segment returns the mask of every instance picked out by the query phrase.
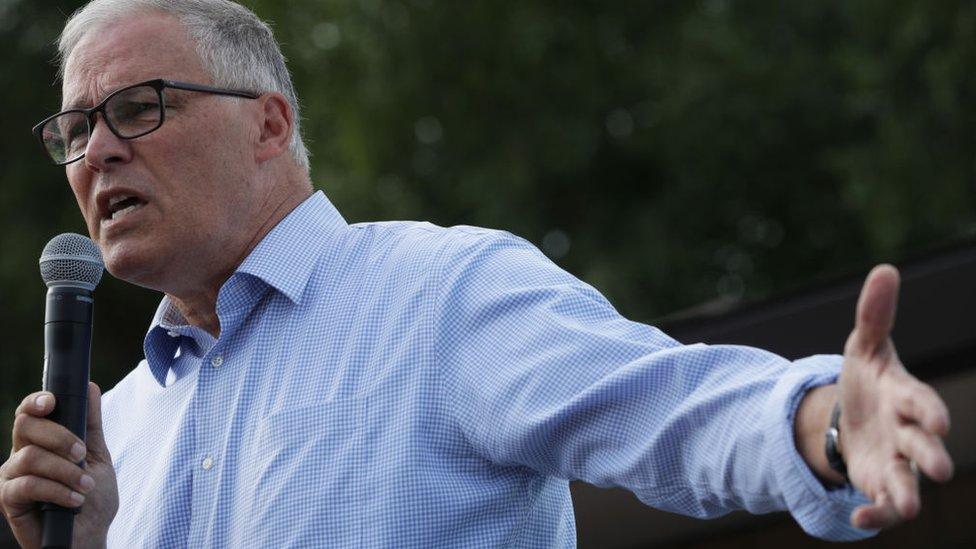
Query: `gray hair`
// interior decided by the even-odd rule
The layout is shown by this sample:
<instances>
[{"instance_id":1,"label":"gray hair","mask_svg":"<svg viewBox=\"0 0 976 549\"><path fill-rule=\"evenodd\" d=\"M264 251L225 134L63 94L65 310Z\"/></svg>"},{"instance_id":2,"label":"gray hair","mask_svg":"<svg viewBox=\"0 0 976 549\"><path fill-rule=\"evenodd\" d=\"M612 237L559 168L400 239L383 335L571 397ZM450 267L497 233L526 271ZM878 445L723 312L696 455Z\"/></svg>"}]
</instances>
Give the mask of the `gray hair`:
<instances>
[{"instance_id":1,"label":"gray hair","mask_svg":"<svg viewBox=\"0 0 976 549\"><path fill-rule=\"evenodd\" d=\"M293 158L307 172L309 168L309 154L302 139L299 121L299 104L284 58L269 26L248 9L228 0L93 0L75 12L66 23L58 42L59 58L59 77L64 77L64 65L72 51L86 33L123 16L143 11L155 11L177 16L195 42L198 54L216 86L239 88L257 92L277 91L286 97L294 113L294 130L289 147Z\"/></svg>"}]
</instances>

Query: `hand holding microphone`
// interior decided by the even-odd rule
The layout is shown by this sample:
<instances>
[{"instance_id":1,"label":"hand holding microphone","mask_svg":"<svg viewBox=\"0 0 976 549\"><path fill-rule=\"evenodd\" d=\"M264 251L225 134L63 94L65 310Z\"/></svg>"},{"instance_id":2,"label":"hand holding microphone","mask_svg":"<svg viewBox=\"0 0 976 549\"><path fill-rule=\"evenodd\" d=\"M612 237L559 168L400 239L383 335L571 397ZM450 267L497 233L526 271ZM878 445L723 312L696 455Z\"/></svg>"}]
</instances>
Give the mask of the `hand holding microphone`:
<instances>
[{"instance_id":1,"label":"hand holding microphone","mask_svg":"<svg viewBox=\"0 0 976 549\"><path fill-rule=\"evenodd\" d=\"M101 277L103 266L97 249L90 239L79 235L63 234L50 241L41 257L41 272L48 289L45 325L44 390L27 396L16 410L11 457L0 467L0 506L18 541L23 547L104 547L106 533L118 507L116 478L102 432L99 388L88 382L91 334L92 292Z\"/></svg>"}]
</instances>

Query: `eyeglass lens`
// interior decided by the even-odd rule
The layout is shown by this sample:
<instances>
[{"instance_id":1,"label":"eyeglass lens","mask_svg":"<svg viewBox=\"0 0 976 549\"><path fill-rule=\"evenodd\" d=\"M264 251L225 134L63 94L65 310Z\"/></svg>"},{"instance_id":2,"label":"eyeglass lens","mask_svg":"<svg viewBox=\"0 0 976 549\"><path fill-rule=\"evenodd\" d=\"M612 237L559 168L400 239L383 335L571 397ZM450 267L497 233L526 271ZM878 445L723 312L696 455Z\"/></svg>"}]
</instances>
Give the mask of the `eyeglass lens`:
<instances>
[{"instance_id":1,"label":"eyeglass lens","mask_svg":"<svg viewBox=\"0 0 976 549\"><path fill-rule=\"evenodd\" d=\"M162 117L161 94L152 86L138 86L123 90L110 97L104 108L104 116L110 129L120 138L134 138L153 131L160 126ZM47 150L56 163L64 163L76 159L85 153L90 135L87 116L83 112L71 111L63 114L49 121L42 130L43 141Z\"/></svg>"}]
</instances>

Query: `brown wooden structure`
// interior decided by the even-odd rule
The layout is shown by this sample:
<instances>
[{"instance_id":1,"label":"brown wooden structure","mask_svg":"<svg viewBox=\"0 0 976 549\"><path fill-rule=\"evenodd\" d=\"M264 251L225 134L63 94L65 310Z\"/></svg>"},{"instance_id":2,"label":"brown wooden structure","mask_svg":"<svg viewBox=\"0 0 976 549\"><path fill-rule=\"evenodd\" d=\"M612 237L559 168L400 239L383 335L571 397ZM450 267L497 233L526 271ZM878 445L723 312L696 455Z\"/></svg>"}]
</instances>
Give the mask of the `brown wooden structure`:
<instances>
[{"instance_id":1,"label":"brown wooden structure","mask_svg":"<svg viewBox=\"0 0 976 549\"><path fill-rule=\"evenodd\" d=\"M952 430L947 444L956 464L956 477L944 487L923 483L923 509L920 518L855 545L869 547L976 547L976 512L966 496L976 492L976 293L976 243L965 243L911 259L898 265L902 274L902 290L894 337L904 363L917 376L935 386L946 401L952 415ZM867 268L862 272L762 302L740 306L709 305L661 320L657 325L681 342L730 343L761 347L791 359L821 353L839 353L853 324L853 309ZM699 547L810 547L827 545L809 537L784 513L762 516L734 513L716 520L703 521L649 509L624 490L603 490L577 483L573 488L580 548Z\"/></svg>"}]
</instances>

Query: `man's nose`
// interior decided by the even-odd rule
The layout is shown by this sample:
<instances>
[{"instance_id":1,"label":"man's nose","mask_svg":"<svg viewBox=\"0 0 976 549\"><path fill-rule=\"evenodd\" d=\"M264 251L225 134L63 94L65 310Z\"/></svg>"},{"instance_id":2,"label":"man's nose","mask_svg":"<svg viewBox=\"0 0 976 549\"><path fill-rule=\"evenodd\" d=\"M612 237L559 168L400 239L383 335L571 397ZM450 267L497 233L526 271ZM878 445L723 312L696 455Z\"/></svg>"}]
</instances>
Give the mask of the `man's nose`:
<instances>
[{"instance_id":1,"label":"man's nose","mask_svg":"<svg viewBox=\"0 0 976 549\"><path fill-rule=\"evenodd\" d=\"M87 167L94 171L106 171L113 165L130 161L132 153L131 144L126 140L120 138L111 131L101 113L97 113L90 122L91 129L84 159Z\"/></svg>"}]
</instances>

